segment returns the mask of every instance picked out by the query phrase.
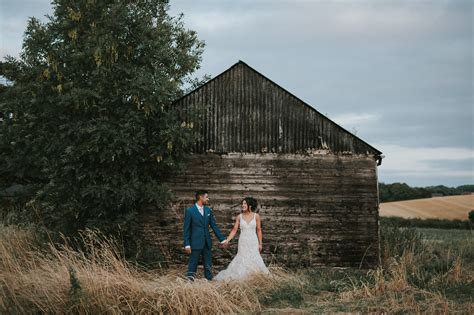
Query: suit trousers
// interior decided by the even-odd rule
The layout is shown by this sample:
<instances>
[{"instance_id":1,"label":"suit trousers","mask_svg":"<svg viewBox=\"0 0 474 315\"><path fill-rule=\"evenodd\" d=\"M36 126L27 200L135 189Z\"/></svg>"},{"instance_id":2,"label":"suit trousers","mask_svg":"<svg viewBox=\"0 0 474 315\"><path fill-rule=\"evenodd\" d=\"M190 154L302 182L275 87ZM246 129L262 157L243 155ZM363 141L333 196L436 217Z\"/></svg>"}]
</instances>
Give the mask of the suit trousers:
<instances>
[{"instance_id":1,"label":"suit trousers","mask_svg":"<svg viewBox=\"0 0 474 315\"><path fill-rule=\"evenodd\" d=\"M187 275L188 279L192 281L196 278L197 268L201 255L203 260L204 272L205 278L210 281L213 277L212 272L212 253L211 248L207 246L207 242L206 241L204 248L200 249L191 249L191 253L189 259Z\"/></svg>"}]
</instances>

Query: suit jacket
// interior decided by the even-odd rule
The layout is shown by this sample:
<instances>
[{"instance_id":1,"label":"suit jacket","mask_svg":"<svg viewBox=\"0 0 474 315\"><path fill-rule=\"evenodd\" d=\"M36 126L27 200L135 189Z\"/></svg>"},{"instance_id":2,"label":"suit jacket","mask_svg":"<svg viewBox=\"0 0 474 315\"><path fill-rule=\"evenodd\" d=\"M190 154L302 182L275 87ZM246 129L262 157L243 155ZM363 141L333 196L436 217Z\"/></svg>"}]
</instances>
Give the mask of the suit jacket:
<instances>
[{"instance_id":1,"label":"suit jacket","mask_svg":"<svg viewBox=\"0 0 474 315\"><path fill-rule=\"evenodd\" d=\"M211 227L219 241L222 242L225 238L222 234L216 223L215 218L211 209L205 206L204 207L204 216L201 215L195 203L194 205L187 209L186 208L183 229L184 247L189 245L193 249L203 249L207 242L209 248L212 248L212 239L209 230L209 226Z\"/></svg>"}]
</instances>

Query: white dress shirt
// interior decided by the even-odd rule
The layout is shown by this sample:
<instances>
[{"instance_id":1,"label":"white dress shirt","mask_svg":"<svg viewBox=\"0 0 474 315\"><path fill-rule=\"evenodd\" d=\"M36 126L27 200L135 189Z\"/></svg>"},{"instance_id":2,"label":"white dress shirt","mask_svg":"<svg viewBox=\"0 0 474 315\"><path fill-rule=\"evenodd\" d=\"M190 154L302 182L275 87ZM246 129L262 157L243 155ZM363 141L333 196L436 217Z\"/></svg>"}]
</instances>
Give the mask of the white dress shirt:
<instances>
[{"instance_id":1,"label":"white dress shirt","mask_svg":"<svg viewBox=\"0 0 474 315\"><path fill-rule=\"evenodd\" d=\"M201 206L197 203L195 204L199 211L202 216L204 216L204 206ZM225 238L222 242L219 243L223 244L227 241L226 240ZM184 248L190 248L191 246L189 245Z\"/></svg>"},{"instance_id":2,"label":"white dress shirt","mask_svg":"<svg viewBox=\"0 0 474 315\"><path fill-rule=\"evenodd\" d=\"M204 215L204 207L199 205L199 204L196 203L196 205L199 211L202 216Z\"/></svg>"}]
</instances>

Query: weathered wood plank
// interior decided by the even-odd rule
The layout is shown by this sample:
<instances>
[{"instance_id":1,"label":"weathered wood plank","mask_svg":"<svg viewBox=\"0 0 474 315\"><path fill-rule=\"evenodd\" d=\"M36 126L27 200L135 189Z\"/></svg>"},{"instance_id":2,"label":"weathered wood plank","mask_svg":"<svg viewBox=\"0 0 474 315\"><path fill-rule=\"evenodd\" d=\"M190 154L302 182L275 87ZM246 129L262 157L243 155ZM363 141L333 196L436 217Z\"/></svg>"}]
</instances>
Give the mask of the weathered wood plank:
<instances>
[{"instance_id":1,"label":"weathered wood plank","mask_svg":"<svg viewBox=\"0 0 474 315\"><path fill-rule=\"evenodd\" d=\"M252 195L259 201L264 237L264 250L262 256L267 263L273 262L286 264L356 266L360 265L360 260L364 257L364 266L375 266L378 258L378 213L377 180L374 161L363 156L337 156L329 154L318 154L308 157L303 157L293 154L258 154L195 155L191 158L186 172L170 178L169 184L175 195L174 203L167 209L150 209L141 214L143 229L143 242L165 251L173 262L186 262L186 257L182 252L182 225L185 209L192 205L195 189L205 188L210 191L211 207L224 234L229 234L236 216L240 211L240 202L244 196ZM216 266L227 264L236 252L238 236L228 251L214 251L214 262ZM324 169L313 167L315 165L325 166ZM254 171L259 174L245 174ZM214 244L218 243L213 235Z\"/></svg>"}]
</instances>

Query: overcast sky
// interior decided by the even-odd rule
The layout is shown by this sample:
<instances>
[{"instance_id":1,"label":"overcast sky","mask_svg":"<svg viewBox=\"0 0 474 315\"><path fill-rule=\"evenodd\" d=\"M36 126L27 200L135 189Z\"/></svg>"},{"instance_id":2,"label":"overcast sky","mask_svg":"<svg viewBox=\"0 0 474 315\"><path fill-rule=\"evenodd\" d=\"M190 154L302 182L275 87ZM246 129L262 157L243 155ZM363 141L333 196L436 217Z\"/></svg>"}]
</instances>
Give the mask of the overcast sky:
<instances>
[{"instance_id":1,"label":"overcast sky","mask_svg":"<svg viewBox=\"0 0 474 315\"><path fill-rule=\"evenodd\" d=\"M206 1L179 0L171 2L171 14L184 13L185 26L198 32L198 36L207 43L199 76L209 74L214 77L238 61L242 60L311 105L337 123L351 131L382 152L385 156L379 169L379 180L386 183L403 182L413 186L474 184L473 69L473 1L383 1L332 1L274 0L262 1L222 0ZM45 14L51 13L50 0L0 0L0 58L9 54L17 57L21 47L22 36L28 16L34 16L46 21Z\"/></svg>"}]
</instances>

